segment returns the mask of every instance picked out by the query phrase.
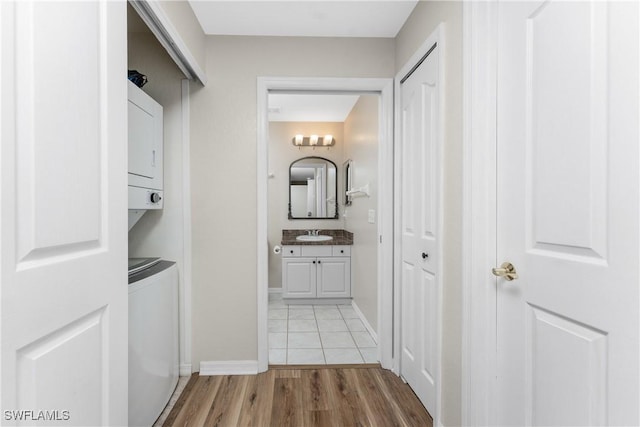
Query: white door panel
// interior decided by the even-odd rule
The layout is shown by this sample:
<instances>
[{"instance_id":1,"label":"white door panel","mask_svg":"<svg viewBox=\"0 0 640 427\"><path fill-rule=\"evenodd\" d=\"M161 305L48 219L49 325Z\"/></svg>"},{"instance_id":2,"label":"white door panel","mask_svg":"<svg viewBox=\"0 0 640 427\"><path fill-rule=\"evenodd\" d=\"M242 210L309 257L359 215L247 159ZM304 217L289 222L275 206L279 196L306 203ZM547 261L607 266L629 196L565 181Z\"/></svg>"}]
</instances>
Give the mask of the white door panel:
<instances>
[{"instance_id":1,"label":"white door panel","mask_svg":"<svg viewBox=\"0 0 640 427\"><path fill-rule=\"evenodd\" d=\"M507 2L499 5L498 96L498 223L498 261L512 261L520 278L512 281L497 279L498 423L502 425L638 425L639 297L638 289L639 231L639 85L638 3L596 2Z\"/></svg>"},{"instance_id":2,"label":"white door panel","mask_svg":"<svg viewBox=\"0 0 640 427\"><path fill-rule=\"evenodd\" d=\"M127 333L126 122L126 4L117 2L44 2L22 1L0 3L0 34L1 46L0 91L2 95L0 114L2 176L0 189L2 246L1 285L1 379L3 411L34 410L68 412L67 425L127 424ZM16 423L3 412L3 420L8 426ZM50 420L41 420L42 425L52 424Z\"/></svg>"},{"instance_id":3,"label":"white door panel","mask_svg":"<svg viewBox=\"0 0 640 427\"><path fill-rule=\"evenodd\" d=\"M438 241L437 230L439 158L438 135L439 130L438 69L438 49L436 46L422 63L401 85L402 193L402 213L401 332L401 373L431 414L435 417L436 405L436 364L437 354L440 350L437 346L438 281Z\"/></svg>"}]
</instances>

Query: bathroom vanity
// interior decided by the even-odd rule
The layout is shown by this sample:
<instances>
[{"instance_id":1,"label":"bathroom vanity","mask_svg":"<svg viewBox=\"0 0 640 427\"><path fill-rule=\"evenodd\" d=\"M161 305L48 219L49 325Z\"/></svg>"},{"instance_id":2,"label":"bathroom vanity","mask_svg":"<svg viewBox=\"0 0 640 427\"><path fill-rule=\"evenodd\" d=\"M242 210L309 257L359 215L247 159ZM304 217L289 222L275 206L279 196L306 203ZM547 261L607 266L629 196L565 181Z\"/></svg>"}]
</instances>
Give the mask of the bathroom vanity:
<instances>
[{"instance_id":1,"label":"bathroom vanity","mask_svg":"<svg viewBox=\"0 0 640 427\"><path fill-rule=\"evenodd\" d=\"M282 277L283 299L291 303L349 303L351 296L351 249L353 242L353 234L342 230L321 230L315 239L303 230L283 230L282 251Z\"/></svg>"}]
</instances>

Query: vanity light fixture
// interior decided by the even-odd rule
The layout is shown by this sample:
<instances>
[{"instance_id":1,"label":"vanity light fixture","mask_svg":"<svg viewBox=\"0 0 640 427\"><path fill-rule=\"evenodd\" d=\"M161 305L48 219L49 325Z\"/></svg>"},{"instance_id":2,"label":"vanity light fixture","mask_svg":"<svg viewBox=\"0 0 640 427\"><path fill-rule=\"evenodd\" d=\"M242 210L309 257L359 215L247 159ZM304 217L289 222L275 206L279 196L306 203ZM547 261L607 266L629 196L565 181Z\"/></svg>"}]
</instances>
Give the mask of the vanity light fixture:
<instances>
[{"instance_id":1,"label":"vanity light fixture","mask_svg":"<svg viewBox=\"0 0 640 427\"><path fill-rule=\"evenodd\" d=\"M335 145L336 141L332 135L328 134L323 137L319 137L318 135L311 135L308 137L298 134L293 137L292 142L294 146L301 147L311 146L312 147L320 146L329 147Z\"/></svg>"}]
</instances>

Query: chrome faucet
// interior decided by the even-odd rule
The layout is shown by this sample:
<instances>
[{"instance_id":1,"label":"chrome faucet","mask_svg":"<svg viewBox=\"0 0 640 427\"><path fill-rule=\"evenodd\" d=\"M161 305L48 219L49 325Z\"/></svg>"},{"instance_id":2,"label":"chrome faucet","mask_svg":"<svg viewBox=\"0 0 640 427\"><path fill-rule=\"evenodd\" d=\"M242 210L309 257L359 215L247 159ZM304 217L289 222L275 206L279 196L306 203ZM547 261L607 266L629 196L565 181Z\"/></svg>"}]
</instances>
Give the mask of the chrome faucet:
<instances>
[{"instance_id":1,"label":"chrome faucet","mask_svg":"<svg viewBox=\"0 0 640 427\"><path fill-rule=\"evenodd\" d=\"M312 236L317 236L319 232L319 230L315 229L316 230L311 229L306 231L307 233L307 235Z\"/></svg>"}]
</instances>

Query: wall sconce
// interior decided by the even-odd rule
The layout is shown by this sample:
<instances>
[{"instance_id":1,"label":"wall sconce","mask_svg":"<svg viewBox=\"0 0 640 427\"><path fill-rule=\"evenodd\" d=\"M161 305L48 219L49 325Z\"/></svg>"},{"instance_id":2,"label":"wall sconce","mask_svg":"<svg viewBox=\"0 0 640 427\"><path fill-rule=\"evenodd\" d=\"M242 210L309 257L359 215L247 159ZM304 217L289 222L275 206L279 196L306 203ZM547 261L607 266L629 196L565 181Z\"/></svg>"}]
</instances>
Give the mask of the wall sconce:
<instances>
[{"instance_id":1,"label":"wall sconce","mask_svg":"<svg viewBox=\"0 0 640 427\"><path fill-rule=\"evenodd\" d=\"M318 146L332 147L336 142L332 135L328 134L321 138L317 135L311 135L308 137L299 134L294 136L292 140L293 145L298 147L309 146L313 147Z\"/></svg>"}]
</instances>

